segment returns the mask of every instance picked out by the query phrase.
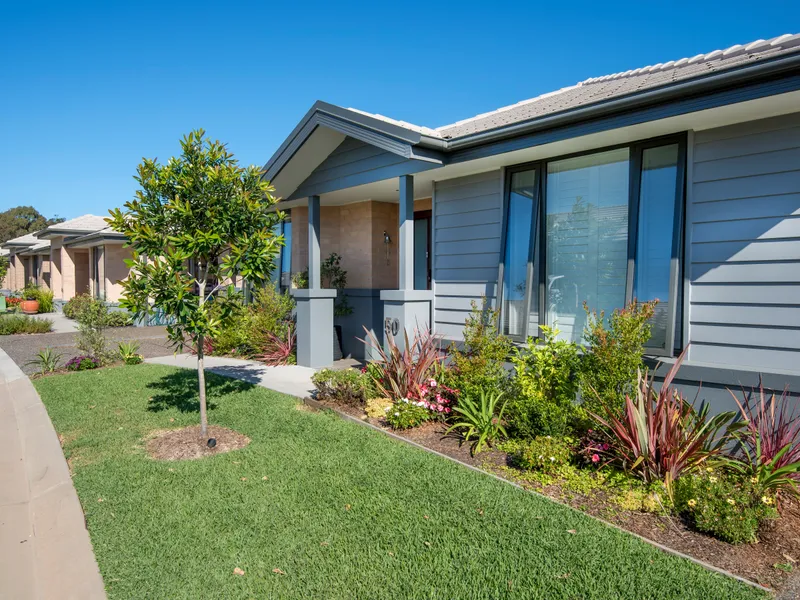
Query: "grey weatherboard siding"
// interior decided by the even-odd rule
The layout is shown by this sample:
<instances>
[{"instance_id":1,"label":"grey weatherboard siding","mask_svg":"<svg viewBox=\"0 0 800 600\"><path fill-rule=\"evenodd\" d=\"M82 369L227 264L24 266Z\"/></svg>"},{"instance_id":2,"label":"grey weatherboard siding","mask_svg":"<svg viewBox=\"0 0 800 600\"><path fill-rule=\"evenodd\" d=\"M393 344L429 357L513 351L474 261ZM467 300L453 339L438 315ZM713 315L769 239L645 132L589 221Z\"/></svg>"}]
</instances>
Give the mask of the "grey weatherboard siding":
<instances>
[{"instance_id":1,"label":"grey weatherboard siding","mask_svg":"<svg viewBox=\"0 0 800 600\"><path fill-rule=\"evenodd\" d=\"M464 322L470 311L472 300L480 301L484 295L494 304L496 296L501 244L502 210L502 172L497 170L435 183L433 202L434 221L433 226L433 273L435 298L434 309L434 331L451 340L462 340Z\"/></svg>"},{"instance_id":2,"label":"grey weatherboard siding","mask_svg":"<svg viewBox=\"0 0 800 600\"><path fill-rule=\"evenodd\" d=\"M779 371L800 374L800 113L696 132L690 154L690 182L687 230L690 252L686 267L689 283L689 319L690 361L755 371Z\"/></svg>"},{"instance_id":3,"label":"grey weatherboard siding","mask_svg":"<svg viewBox=\"0 0 800 600\"><path fill-rule=\"evenodd\" d=\"M313 194L320 194L422 171L441 166L435 163L410 159L363 142L351 137L346 137L338 147L327 157L291 195L290 199L306 197Z\"/></svg>"}]
</instances>

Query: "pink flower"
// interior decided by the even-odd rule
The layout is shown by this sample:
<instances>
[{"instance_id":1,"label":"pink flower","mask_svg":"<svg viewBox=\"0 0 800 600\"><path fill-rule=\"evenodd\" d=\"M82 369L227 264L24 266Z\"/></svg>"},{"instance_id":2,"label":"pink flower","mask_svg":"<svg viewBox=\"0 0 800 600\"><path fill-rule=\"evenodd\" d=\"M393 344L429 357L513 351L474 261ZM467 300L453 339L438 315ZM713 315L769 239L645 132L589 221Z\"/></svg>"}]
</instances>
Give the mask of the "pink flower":
<instances>
[{"instance_id":1,"label":"pink flower","mask_svg":"<svg viewBox=\"0 0 800 600\"><path fill-rule=\"evenodd\" d=\"M437 382L433 379L430 380L430 385L431 387L435 387L437 386Z\"/></svg>"},{"instance_id":2,"label":"pink flower","mask_svg":"<svg viewBox=\"0 0 800 600\"><path fill-rule=\"evenodd\" d=\"M599 462L600 458L598 454L593 454L591 458L592 462L595 463Z\"/></svg>"},{"instance_id":3,"label":"pink flower","mask_svg":"<svg viewBox=\"0 0 800 600\"><path fill-rule=\"evenodd\" d=\"M444 410L445 413L449 413L451 412L451 408L450 407L446 407Z\"/></svg>"},{"instance_id":4,"label":"pink flower","mask_svg":"<svg viewBox=\"0 0 800 600\"><path fill-rule=\"evenodd\" d=\"M444 411L443 410L443 407L440 405L437 406L437 411L440 412Z\"/></svg>"}]
</instances>

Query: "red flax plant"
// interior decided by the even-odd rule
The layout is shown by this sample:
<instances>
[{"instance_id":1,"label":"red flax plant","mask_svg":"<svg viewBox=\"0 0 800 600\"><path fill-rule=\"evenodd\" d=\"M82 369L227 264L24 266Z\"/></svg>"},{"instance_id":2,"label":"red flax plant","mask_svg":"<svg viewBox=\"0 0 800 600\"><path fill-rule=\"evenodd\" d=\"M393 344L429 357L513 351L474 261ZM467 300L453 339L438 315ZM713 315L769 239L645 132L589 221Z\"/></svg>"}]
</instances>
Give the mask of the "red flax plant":
<instances>
[{"instance_id":1,"label":"red flax plant","mask_svg":"<svg viewBox=\"0 0 800 600\"><path fill-rule=\"evenodd\" d=\"M415 329L413 336L413 340L409 340L408 331L403 331L405 345L404 350L400 350L391 334L387 334L388 351L384 349L374 334L365 327L367 339L360 339L364 344L374 349L379 354L379 360L375 362L379 376L374 378L375 384L384 396L395 400L402 399L420 400L424 394L423 388L427 386L442 358L440 354L441 338L428 331Z\"/></svg>"},{"instance_id":2,"label":"red flax plant","mask_svg":"<svg viewBox=\"0 0 800 600\"><path fill-rule=\"evenodd\" d=\"M683 353L669 371L659 389L654 386L654 378L639 370L635 395L627 394L621 416L610 404L602 402L604 417L589 413L606 428L613 440L610 449L612 462L631 472L646 482L663 481L669 496L673 497L673 483L683 472L697 468L709 458L719 455L728 438L719 434L736 415L732 410L709 418L707 403L698 411L671 385L684 358Z\"/></svg>"},{"instance_id":3,"label":"red flax plant","mask_svg":"<svg viewBox=\"0 0 800 600\"><path fill-rule=\"evenodd\" d=\"M797 494L800 480L800 415L797 411L797 400L792 398L787 386L779 396L771 390L765 390L760 379L758 387L745 394L743 389L741 401L729 390L741 412L742 420L733 436L739 444L731 466L742 472L757 478L762 485L778 494L784 492ZM792 402L796 403L794 409L790 406Z\"/></svg>"},{"instance_id":4,"label":"red flax plant","mask_svg":"<svg viewBox=\"0 0 800 600\"><path fill-rule=\"evenodd\" d=\"M290 323L286 329L285 336L281 337L272 332L268 333L269 341L264 353L254 358L271 366L278 366L290 364L292 360L292 355L294 350L296 335L293 327Z\"/></svg>"}]
</instances>

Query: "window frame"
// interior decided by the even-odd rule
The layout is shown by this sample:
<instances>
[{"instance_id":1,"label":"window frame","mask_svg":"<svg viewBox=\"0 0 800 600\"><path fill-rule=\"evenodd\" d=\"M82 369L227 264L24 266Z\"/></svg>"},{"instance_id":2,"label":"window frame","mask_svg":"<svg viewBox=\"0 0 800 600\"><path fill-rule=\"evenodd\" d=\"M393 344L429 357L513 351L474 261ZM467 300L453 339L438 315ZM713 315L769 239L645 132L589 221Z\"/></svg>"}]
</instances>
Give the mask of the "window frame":
<instances>
[{"instance_id":1,"label":"window frame","mask_svg":"<svg viewBox=\"0 0 800 600\"><path fill-rule=\"evenodd\" d=\"M534 283L538 297L538 326L546 324L546 285L544 279L546 260L546 220L541 216L547 214L547 163L625 148L629 149L628 218L628 249L625 294L625 304L632 302L635 278L638 235L639 207L641 196L641 174L643 154L645 150L674 144L678 145L678 154L673 222L669 290L669 326L667 330L665 348L645 347L647 355L672 356L681 350L683 342L683 324L677 324L678 302L683 296L683 269L686 189L687 131L632 142L612 145L513 165L503 168L501 248L497 284L498 327L502 330L506 310L503 295L505 264L508 239L508 225L510 206L511 183L513 174L524 171L536 170L536 182L533 208L535 215L531 225L531 240L528 251L527 276L525 303L525 317L521 334L506 336L516 342L525 342L528 337L539 339L539 329L530 332L530 309Z\"/></svg>"}]
</instances>

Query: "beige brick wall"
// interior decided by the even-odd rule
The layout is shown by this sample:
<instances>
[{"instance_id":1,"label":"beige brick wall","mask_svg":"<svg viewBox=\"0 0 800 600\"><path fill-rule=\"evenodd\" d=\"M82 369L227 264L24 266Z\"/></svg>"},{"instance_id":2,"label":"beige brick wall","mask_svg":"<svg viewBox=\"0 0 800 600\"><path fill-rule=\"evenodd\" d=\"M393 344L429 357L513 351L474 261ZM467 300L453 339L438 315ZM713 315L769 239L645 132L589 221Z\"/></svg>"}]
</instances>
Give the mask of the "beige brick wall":
<instances>
[{"instance_id":1,"label":"beige brick wall","mask_svg":"<svg viewBox=\"0 0 800 600\"><path fill-rule=\"evenodd\" d=\"M50 259L50 267L51 271L50 276L50 284L52 291L53 289L55 299L63 299L61 268L61 247L63 242L63 238L56 238L51 240Z\"/></svg>"},{"instance_id":2,"label":"beige brick wall","mask_svg":"<svg viewBox=\"0 0 800 600\"><path fill-rule=\"evenodd\" d=\"M110 302L117 302L121 299L123 288L119 282L127 277L129 273L129 269L123 260L132 258L131 250L128 248L124 248L122 244L106 244L104 266L106 286L106 299Z\"/></svg>"},{"instance_id":3,"label":"beige brick wall","mask_svg":"<svg viewBox=\"0 0 800 600\"><path fill-rule=\"evenodd\" d=\"M24 287L25 283L26 274L27 268L26 262L24 257L18 255L14 255L15 269L15 274L14 289L20 289Z\"/></svg>"},{"instance_id":4,"label":"beige brick wall","mask_svg":"<svg viewBox=\"0 0 800 600\"><path fill-rule=\"evenodd\" d=\"M399 209L397 203L368 201L340 206L321 207L320 242L322 259L335 252L342 256L342 266L348 273L348 288L373 288L390 289L398 287L398 257ZM306 269L308 260L308 211L306 207L291 209L292 229L292 273ZM415 200L415 211L430 210L431 199ZM392 242L388 246L384 243L384 230L390 237Z\"/></svg>"}]
</instances>

